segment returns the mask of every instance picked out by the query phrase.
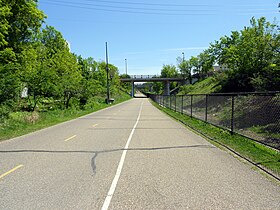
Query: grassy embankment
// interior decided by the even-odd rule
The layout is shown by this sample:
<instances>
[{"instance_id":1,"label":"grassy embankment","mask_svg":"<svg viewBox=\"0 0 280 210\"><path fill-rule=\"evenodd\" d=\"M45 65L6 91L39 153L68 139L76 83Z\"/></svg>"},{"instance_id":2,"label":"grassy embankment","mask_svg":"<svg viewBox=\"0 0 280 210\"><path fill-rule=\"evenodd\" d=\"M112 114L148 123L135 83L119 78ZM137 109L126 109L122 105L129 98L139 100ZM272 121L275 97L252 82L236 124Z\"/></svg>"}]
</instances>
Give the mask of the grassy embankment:
<instances>
[{"instance_id":1,"label":"grassy embankment","mask_svg":"<svg viewBox=\"0 0 280 210\"><path fill-rule=\"evenodd\" d=\"M233 151L252 162L257 166L267 169L278 177L280 177L280 153L277 151L255 142L245 137L235 134L232 135L229 131L219 128L205 122L182 114L160 106L153 102L155 106L167 114L183 123L189 127L195 130L212 140L218 144L222 145ZM214 92L218 92L220 88L217 81L213 78L209 78L197 83L183 87L181 91L178 95L183 94L200 94L198 93L208 94Z\"/></svg>"},{"instance_id":2,"label":"grassy embankment","mask_svg":"<svg viewBox=\"0 0 280 210\"><path fill-rule=\"evenodd\" d=\"M274 98L270 98L266 101L262 101L262 98L251 96L240 96L235 98L235 117L240 125L240 120L247 118L250 118L245 111L246 109L251 110L251 116L258 115L258 112L264 112L266 108L264 107L270 107L277 110L277 103L279 106L279 102L276 95ZM267 122L269 122L269 117L271 117L271 122L266 124L253 124L252 126L248 126L236 128L242 133L250 136L260 141L263 141L267 139L279 139L280 135L276 128L277 124L276 116L271 116L271 112L270 115L266 115ZM192 85L188 85L181 87L181 91L177 95L192 94L205 94L218 93L222 90L218 80L216 74L216 77L210 77L204 80L197 82ZM225 120L229 121L229 114L227 114L231 112L231 105L225 102L220 101L218 105L224 107L224 109L219 111L215 108L213 115L215 115L215 119L221 121ZM275 148L280 144L273 140L268 140ZM247 122L252 124L252 118L251 122ZM261 120L260 118L257 119Z\"/></svg>"},{"instance_id":3,"label":"grassy embankment","mask_svg":"<svg viewBox=\"0 0 280 210\"><path fill-rule=\"evenodd\" d=\"M33 112L18 112L10 113L8 118L3 121L5 122L0 123L0 141L12 138L26 134L57 124L94 112L124 101L129 100L131 97L125 94L123 94L115 98L114 104L109 105L105 103L104 99L101 100L97 100L93 102L88 106L84 109L79 109L71 108L62 110L58 109L50 111L40 112L37 111Z\"/></svg>"},{"instance_id":4,"label":"grassy embankment","mask_svg":"<svg viewBox=\"0 0 280 210\"><path fill-rule=\"evenodd\" d=\"M219 81L214 77L210 77L198 82L197 82L192 85L188 85L182 86L178 95L193 94L207 94L215 92L219 92L221 88L220 84L219 86Z\"/></svg>"}]
</instances>

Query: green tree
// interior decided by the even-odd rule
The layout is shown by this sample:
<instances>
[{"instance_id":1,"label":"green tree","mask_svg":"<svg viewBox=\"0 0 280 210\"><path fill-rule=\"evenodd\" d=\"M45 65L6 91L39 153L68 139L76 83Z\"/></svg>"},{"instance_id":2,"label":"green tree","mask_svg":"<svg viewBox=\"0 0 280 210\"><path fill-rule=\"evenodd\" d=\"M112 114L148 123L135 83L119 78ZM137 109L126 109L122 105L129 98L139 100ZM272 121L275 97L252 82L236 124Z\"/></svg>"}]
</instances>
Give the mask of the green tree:
<instances>
[{"instance_id":1,"label":"green tree","mask_svg":"<svg viewBox=\"0 0 280 210\"><path fill-rule=\"evenodd\" d=\"M108 65L109 71L108 73L109 79L110 93L113 94L120 88L120 83L118 71L118 68L112 64L110 64ZM97 73L99 82L100 81L102 81L102 87L103 85L105 92L106 90L107 84L107 80L106 63L104 62L100 62L98 67L98 71Z\"/></svg>"},{"instance_id":2,"label":"green tree","mask_svg":"<svg viewBox=\"0 0 280 210\"><path fill-rule=\"evenodd\" d=\"M6 45L7 47L8 43L6 37L8 33L9 27L8 17L11 15L10 8L8 4L6 4L6 1L0 0L0 50L3 50Z\"/></svg>"},{"instance_id":3,"label":"green tree","mask_svg":"<svg viewBox=\"0 0 280 210\"><path fill-rule=\"evenodd\" d=\"M56 55L55 54L61 51L69 51L69 47L68 44L61 33L62 32L57 31L54 27L50 26L46 26L38 36L38 41L39 41L45 46L47 50L47 54L48 58L53 58L51 57Z\"/></svg>"},{"instance_id":4,"label":"green tree","mask_svg":"<svg viewBox=\"0 0 280 210\"><path fill-rule=\"evenodd\" d=\"M32 111L34 111L40 99L45 96L51 96L55 91L56 87L54 82L57 78L56 76L56 72L49 67L49 61L46 55L46 47L39 43L33 44L33 48L27 48L23 50L19 57L21 65L21 70L20 74L22 85L28 88L28 94Z\"/></svg>"},{"instance_id":5,"label":"green tree","mask_svg":"<svg viewBox=\"0 0 280 210\"><path fill-rule=\"evenodd\" d=\"M153 91L158 94L162 94L163 93L164 85L162 82L153 82Z\"/></svg>"},{"instance_id":6,"label":"green tree","mask_svg":"<svg viewBox=\"0 0 280 210\"><path fill-rule=\"evenodd\" d=\"M70 99L78 95L79 91L81 88L81 81L82 77L76 57L70 52L67 44L61 33L52 27L47 26L42 32L35 37L34 42L27 47L21 54L20 61L22 67L21 76L23 84L28 87L30 100L33 101L32 110L34 110L39 100L44 97L51 97L63 101L66 108L68 108L70 103Z\"/></svg>"},{"instance_id":7,"label":"green tree","mask_svg":"<svg viewBox=\"0 0 280 210\"><path fill-rule=\"evenodd\" d=\"M178 76L178 72L176 68L176 66L171 64L172 65L163 65L163 67L161 71L161 77L164 78L173 78Z\"/></svg>"},{"instance_id":8,"label":"green tree","mask_svg":"<svg viewBox=\"0 0 280 210\"><path fill-rule=\"evenodd\" d=\"M214 56L211 55L209 51L210 50L204 50L203 52L198 55L198 57L200 69L199 71L200 77L205 78L209 73L209 72L213 71L213 67L215 60Z\"/></svg>"},{"instance_id":9,"label":"green tree","mask_svg":"<svg viewBox=\"0 0 280 210\"><path fill-rule=\"evenodd\" d=\"M7 101L16 101L19 99L21 91L23 87L22 79L21 75L22 66L21 68L22 53L28 48L33 48L30 45L33 41L34 36L37 34L42 24L45 17L42 11L38 10L37 5L37 1L29 0L0 0L0 75L1 81L0 90L0 100L1 104Z\"/></svg>"},{"instance_id":10,"label":"green tree","mask_svg":"<svg viewBox=\"0 0 280 210\"><path fill-rule=\"evenodd\" d=\"M78 63L76 59L76 56L71 53L66 49L64 49L55 54L53 58L53 63L52 68L56 70L57 72L58 78L55 82L59 90L59 93L64 96L63 97L65 108L68 108L70 104L70 99L78 96L81 88L82 76Z\"/></svg>"},{"instance_id":11,"label":"green tree","mask_svg":"<svg viewBox=\"0 0 280 210\"><path fill-rule=\"evenodd\" d=\"M178 73L177 69L175 65L169 64L171 65L163 65L163 67L161 71L161 77L164 78L174 78L178 77ZM174 89L178 84L177 82L171 82L170 85L170 89ZM163 84L162 86L157 86L163 88Z\"/></svg>"},{"instance_id":12,"label":"green tree","mask_svg":"<svg viewBox=\"0 0 280 210\"><path fill-rule=\"evenodd\" d=\"M100 76L99 67L98 69L99 63L95 61L92 57L84 59L80 56L77 57L79 65L79 66L81 70L82 76L80 96L80 101L81 105L85 105L86 101L95 96L99 96L102 95L102 97L105 93L105 87L107 86L102 86L102 84L106 84L102 80L106 79L101 76L100 78Z\"/></svg>"},{"instance_id":13,"label":"green tree","mask_svg":"<svg viewBox=\"0 0 280 210\"><path fill-rule=\"evenodd\" d=\"M177 59L178 67L179 70L181 75L184 79L188 79L190 83L191 85L192 83L192 75L191 73L192 69L189 61L181 58L182 57L178 57Z\"/></svg>"},{"instance_id":14,"label":"green tree","mask_svg":"<svg viewBox=\"0 0 280 210\"><path fill-rule=\"evenodd\" d=\"M0 52L0 104L2 104L5 102L9 102L9 104L18 99L20 92L20 80L18 74L19 76L19 65L15 62L17 61L16 56L16 55L11 48L6 48L5 50L1 51Z\"/></svg>"},{"instance_id":15,"label":"green tree","mask_svg":"<svg viewBox=\"0 0 280 210\"><path fill-rule=\"evenodd\" d=\"M253 17L250 22L252 24L239 32L232 32L231 37L222 37L219 42L211 45L211 53L215 56L217 63L227 67L226 75L227 75L226 79L221 81L223 87L223 91L244 91L267 90L272 90L279 89L279 81L278 77L279 73L279 28L276 24L270 24L264 17L257 20ZM269 82L273 78L273 83Z\"/></svg>"},{"instance_id":16,"label":"green tree","mask_svg":"<svg viewBox=\"0 0 280 210\"><path fill-rule=\"evenodd\" d=\"M128 93L130 92L132 88L132 84L128 82L123 82L120 84L123 90ZM121 77L120 78L126 79L124 78L129 78L131 77L127 74L123 74L119 76Z\"/></svg>"},{"instance_id":17,"label":"green tree","mask_svg":"<svg viewBox=\"0 0 280 210\"><path fill-rule=\"evenodd\" d=\"M37 0L1 0L1 7L3 12L1 15L3 19L1 17L1 30L0 34L4 35L4 47L8 47L13 49L16 53L20 52L23 45L30 42L34 35L38 33L45 18L44 13L38 9ZM3 51L3 45L1 49Z\"/></svg>"},{"instance_id":18,"label":"green tree","mask_svg":"<svg viewBox=\"0 0 280 210\"><path fill-rule=\"evenodd\" d=\"M229 58L227 55L227 51L231 46L235 46L237 43L240 37L240 36L239 32L235 31L232 31L232 33L230 37L226 36L221 37L219 41L215 41L215 42L210 44L210 46L208 49L209 52L214 59L214 63L215 62L220 65L224 65L229 62L227 62Z\"/></svg>"},{"instance_id":19,"label":"green tree","mask_svg":"<svg viewBox=\"0 0 280 210\"><path fill-rule=\"evenodd\" d=\"M199 80L200 66L198 57L192 56L191 57L188 62L189 63L189 67L193 73L195 77L197 77Z\"/></svg>"}]
</instances>

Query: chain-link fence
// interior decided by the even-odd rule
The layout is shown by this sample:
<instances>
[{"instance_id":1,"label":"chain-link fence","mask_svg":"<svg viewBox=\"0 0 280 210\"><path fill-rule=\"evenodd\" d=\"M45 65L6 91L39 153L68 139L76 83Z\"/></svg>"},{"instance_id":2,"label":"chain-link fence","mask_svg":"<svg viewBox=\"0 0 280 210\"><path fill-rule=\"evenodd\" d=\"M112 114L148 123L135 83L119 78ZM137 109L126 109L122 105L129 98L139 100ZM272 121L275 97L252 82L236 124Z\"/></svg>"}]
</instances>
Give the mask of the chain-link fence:
<instances>
[{"instance_id":1,"label":"chain-link fence","mask_svg":"<svg viewBox=\"0 0 280 210\"><path fill-rule=\"evenodd\" d=\"M150 95L150 98L162 106L167 107L173 110L207 122L219 127L229 130L233 133L237 133L274 148L280 150L280 92L270 92L268 93L251 93L217 94L200 94L177 96Z\"/></svg>"}]
</instances>

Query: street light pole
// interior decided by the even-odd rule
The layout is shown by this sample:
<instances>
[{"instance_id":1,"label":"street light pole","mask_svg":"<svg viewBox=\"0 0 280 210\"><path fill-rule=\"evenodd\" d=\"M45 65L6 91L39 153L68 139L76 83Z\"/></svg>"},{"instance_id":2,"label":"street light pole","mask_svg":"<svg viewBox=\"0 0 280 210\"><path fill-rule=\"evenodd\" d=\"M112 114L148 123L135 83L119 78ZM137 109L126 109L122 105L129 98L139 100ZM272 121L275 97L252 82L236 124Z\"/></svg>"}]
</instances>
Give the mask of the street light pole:
<instances>
[{"instance_id":1,"label":"street light pole","mask_svg":"<svg viewBox=\"0 0 280 210\"><path fill-rule=\"evenodd\" d=\"M127 74L127 59L125 59L125 64L126 76Z\"/></svg>"},{"instance_id":2,"label":"street light pole","mask_svg":"<svg viewBox=\"0 0 280 210\"><path fill-rule=\"evenodd\" d=\"M110 96L109 91L109 71L108 60L108 56L107 41L106 44L106 66L107 80L107 96L106 103L109 104L109 100Z\"/></svg>"},{"instance_id":3,"label":"street light pole","mask_svg":"<svg viewBox=\"0 0 280 210\"><path fill-rule=\"evenodd\" d=\"M185 77L184 75L186 70L185 67L186 67L185 64L185 57L184 52L182 52L183 60L182 59L183 69L183 74L182 75L185 80ZM183 85L184 84L187 82L184 81Z\"/></svg>"}]
</instances>

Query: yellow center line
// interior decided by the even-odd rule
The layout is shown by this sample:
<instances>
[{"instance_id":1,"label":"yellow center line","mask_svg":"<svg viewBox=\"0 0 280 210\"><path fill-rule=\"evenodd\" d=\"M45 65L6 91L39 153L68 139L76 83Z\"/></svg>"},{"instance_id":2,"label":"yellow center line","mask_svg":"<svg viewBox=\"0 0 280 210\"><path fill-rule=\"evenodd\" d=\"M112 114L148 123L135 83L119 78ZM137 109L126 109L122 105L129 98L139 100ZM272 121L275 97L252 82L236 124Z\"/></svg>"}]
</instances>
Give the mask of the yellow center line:
<instances>
[{"instance_id":1,"label":"yellow center line","mask_svg":"<svg viewBox=\"0 0 280 210\"><path fill-rule=\"evenodd\" d=\"M92 127L95 127L99 124L93 124Z\"/></svg>"},{"instance_id":2,"label":"yellow center line","mask_svg":"<svg viewBox=\"0 0 280 210\"><path fill-rule=\"evenodd\" d=\"M74 135L64 140L66 142L70 140L71 140L77 136L78 135Z\"/></svg>"},{"instance_id":3,"label":"yellow center line","mask_svg":"<svg viewBox=\"0 0 280 210\"><path fill-rule=\"evenodd\" d=\"M23 167L23 165L19 165L9 171L1 175L0 174L0 179L1 179L11 173L22 167Z\"/></svg>"}]
</instances>

